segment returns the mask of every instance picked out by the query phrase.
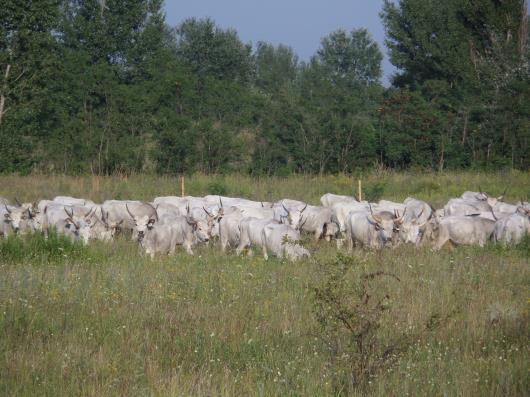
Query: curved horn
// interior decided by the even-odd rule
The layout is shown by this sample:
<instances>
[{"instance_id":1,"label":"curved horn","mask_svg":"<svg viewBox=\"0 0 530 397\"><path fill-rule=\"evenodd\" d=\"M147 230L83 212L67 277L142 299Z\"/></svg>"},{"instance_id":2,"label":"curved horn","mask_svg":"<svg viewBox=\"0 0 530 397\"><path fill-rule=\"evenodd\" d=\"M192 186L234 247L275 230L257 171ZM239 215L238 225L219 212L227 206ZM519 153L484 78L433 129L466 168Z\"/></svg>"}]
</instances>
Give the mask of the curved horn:
<instances>
[{"instance_id":1,"label":"curved horn","mask_svg":"<svg viewBox=\"0 0 530 397\"><path fill-rule=\"evenodd\" d=\"M382 221L382 219L374 214L372 208L371 203L369 203L369 206L370 212L373 218L377 223L381 223Z\"/></svg>"},{"instance_id":2,"label":"curved horn","mask_svg":"<svg viewBox=\"0 0 530 397\"><path fill-rule=\"evenodd\" d=\"M261 202L261 207L264 208L264 205L262 201Z\"/></svg>"},{"instance_id":3,"label":"curved horn","mask_svg":"<svg viewBox=\"0 0 530 397\"><path fill-rule=\"evenodd\" d=\"M157 212L158 204L156 207L151 204L152 203L146 202L145 204L149 205L154 211L155 215L155 218L158 222L158 216Z\"/></svg>"},{"instance_id":4,"label":"curved horn","mask_svg":"<svg viewBox=\"0 0 530 397\"><path fill-rule=\"evenodd\" d=\"M283 203L283 201L281 202L282 206L287 213L288 214L290 214L290 212L285 206Z\"/></svg>"},{"instance_id":5,"label":"curved horn","mask_svg":"<svg viewBox=\"0 0 530 397\"><path fill-rule=\"evenodd\" d=\"M402 215L400 217L397 210L394 210L394 223L400 224L403 223L405 214L406 212L406 206L405 209Z\"/></svg>"},{"instance_id":6,"label":"curved horn","mask_svg":"<svg viewBox=\"0 0 530 397\"><path fill-rule=\"evenodd\" d=\"M125 204L126 208L126 209L130 217L134 220L135 218L134 216L130 211L128 207L128 203Z\"/></svg>"},{"instance_id":7,"label":"curved horn","mask_svg":"<svg viewBox=\"0 0 530 397\"><path fill-rule=\"evenodd\" d=\"M305 204L304 208L300 211L301 213L304 212L308 205L309 204Z\"/></svg>"},{"instance_id":8,"label":"curved horn","mask_svg":"<svg viewBox=\"0 0 530 397\"><path fill-rule=\"evenodd\" d=\"M91 214L94 209L94 208L95 207L91 208L84 214L84 218L88 218Z\"/></svg>"},{"instance_id":9,"label":"curved horn","mask_svg":"<svg viewBox=\"0 0 530 397\"><path fill-rule=\"evenodd\" d=\"M71 221L73 222L73 209L70 209L70 213L65 205L64 207L63 205L63 208L65 212L68 216Z\"/></svg>"},{"instance_id":10,"label":"curved horn","mask_svg":"<svg viewBox=\"0 0 530 397\"><path fill-rule=\"evenodd\" d=\"M498 221L498 219L494 213L493 208L490 208L490 211L495 221Z\"/></svg>"},{"instance_id":11,"label":"curved horn","mask_svg":"<svg viewBox=\"0 0 530 397\"><path fill-rule=\"evenodd\" d=\"M417 217L418 218L420 218L421 217L423 213L425 208L424 209L423 207L421 211ZM406 209L405 210L406 212Z\"/></svg>"},{"instance_id":12,"label":"curved horn","mask_svg":"<svg viewBox=\"0 0 530 397\"><path fill-rule=\"evenodd\" d=\"M105 212L100 206L101 218L101 219L106 225L108 218L108 211L106 215Z\"/></svg>"},{"instance_id":13,"label":"curved horn","mask_svg":"<svg viewBox=\"0 0 530 397\"><path fill-rule=\"evenodd\" d=\"M429 216L428 220L432 219L435 215L436 214L436 210L430 203L426 203L429 205L431 211Z\"/></svg>"},{"instance_id":14,"label":"curved horn","mask_svg":"<svg viewBox=\"0 0 530 397\"><path fill-rule=\"evenodd\" d=\"M303 217L301 215L299 224L297 228L298 230L302 230L303 227L307 221L307 216L303 221L302 223L302 221Z\"/></svg>"},{"instance_id":15,"label":"curved horn","mask_svg":"<svg viewBox=\"0 0 530 397\"><path fill-rule=\"evenodd\" d=\"M189 216L190 212L189 203L187 203L186 206L186 212Z\"/></svg>"},{"instance_id":16,"label":"curved horn","mask_svg":"<svg viewBox=\"0 0 530 397\"><path fill-rule=\"evenodd\" d=\"M5 203L4 204L5 208L8 213L11 213L13 211L9 209Z\"/></svg>"},{"instance_id":17,"label":"curved horn","mask_svg":"<svg viewBox=\"0 0 530 397\"><path fill-rule=\"evenodd\" d=\"M213 216L204 206L202 207L205 212L208 216L213 217Z\"/></svg>"},{"instance_id":18,"label":"curved horn","mask_svg":"<svg viewBox=\"0 0 530 397\"><path fill-rule=\"evenodd\" d=\"M15 196L15 201L18 207L21 207L22 205L18 198L16 197Z\"/></svg>"},{"instance_id":19,"label":"curved horn","mask_svg":"<svg viewBox=\"0 0 530 397\"><path fill-rule=\"evenodd\" d=\"M220 207L223 208L224 207L222 201L221 197L219 196Z\"/></svg>"}]
</instances>

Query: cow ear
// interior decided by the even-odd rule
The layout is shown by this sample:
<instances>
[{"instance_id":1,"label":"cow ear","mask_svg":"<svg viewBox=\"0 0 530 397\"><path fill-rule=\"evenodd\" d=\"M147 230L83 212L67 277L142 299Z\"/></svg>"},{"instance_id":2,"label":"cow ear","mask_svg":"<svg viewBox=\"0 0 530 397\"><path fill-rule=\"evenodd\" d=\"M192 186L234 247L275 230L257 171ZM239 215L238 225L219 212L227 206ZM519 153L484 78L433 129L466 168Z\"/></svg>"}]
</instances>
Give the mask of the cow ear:
<instances>
[{"instance_id":1,"label":"cow ear","mask_svg":"<svg viewBox=\"0 0 530 397\"><path fill-rule=\"evenodd\" d=\"M70 229L71 225L71 223L67 222L65 226L65 228Z\"/></svg>"}]
</instances>

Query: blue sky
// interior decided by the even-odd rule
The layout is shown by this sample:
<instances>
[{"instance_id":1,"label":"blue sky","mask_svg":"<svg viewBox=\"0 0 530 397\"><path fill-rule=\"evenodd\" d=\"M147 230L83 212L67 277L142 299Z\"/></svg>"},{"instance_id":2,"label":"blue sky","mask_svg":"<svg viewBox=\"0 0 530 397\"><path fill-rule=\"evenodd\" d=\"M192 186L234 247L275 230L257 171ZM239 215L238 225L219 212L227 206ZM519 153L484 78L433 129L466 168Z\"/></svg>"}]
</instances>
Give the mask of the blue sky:
<instances>
[{"instance_id":1,"label":"blue sky","mask_svg":"<svg viewBox=\"0 0 530 397\"><path fill-rule=\"evenodd\" d=\"M166 0L166 20L173 27L188 17L212 17L220 27L235 28L243 42L265 41L276 45L281 43L291 46L302 60L307 60L316 52L322 37L339 28L349 30L353 28L366 27L378 43L385 56L383 63L384 78L383 82L387 86L389 76L394 72L393 66L389 63L384 44L384 30L379 15L384 0L268 0L264 1L252 0L198 0L186 1Z\"/></svg>"}]
</instances>

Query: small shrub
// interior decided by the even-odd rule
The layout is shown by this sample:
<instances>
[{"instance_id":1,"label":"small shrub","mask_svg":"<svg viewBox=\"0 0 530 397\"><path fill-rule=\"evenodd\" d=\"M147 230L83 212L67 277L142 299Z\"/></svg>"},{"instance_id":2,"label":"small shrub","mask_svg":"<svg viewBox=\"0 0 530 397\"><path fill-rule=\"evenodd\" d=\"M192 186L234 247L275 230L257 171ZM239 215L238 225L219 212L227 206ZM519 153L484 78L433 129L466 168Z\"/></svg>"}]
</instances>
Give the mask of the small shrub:
<instances>
[{"instance_id":1,"label":"small shrub","mask_svg":"<svg viewBox=\"0 0 530 397\"><path fill-rule=\"evenodd\" d=\"M334 380L334 388L339 394L351 387L356 388L361 386L390 363L394 354L405 346L403 335L389 337L383 325L385 313L390 307L391 300L384 283L380 283L376 289L370 285L376 280L398 282L399 278L393 274L381 271L356 276L350 270L358 265L354 259L339 254L336 259L325 265L325 276L322 284L314 289L314 312L320 327L320 336L330 356L330 363L333 368Z\"/></svg>"}]
</instances>

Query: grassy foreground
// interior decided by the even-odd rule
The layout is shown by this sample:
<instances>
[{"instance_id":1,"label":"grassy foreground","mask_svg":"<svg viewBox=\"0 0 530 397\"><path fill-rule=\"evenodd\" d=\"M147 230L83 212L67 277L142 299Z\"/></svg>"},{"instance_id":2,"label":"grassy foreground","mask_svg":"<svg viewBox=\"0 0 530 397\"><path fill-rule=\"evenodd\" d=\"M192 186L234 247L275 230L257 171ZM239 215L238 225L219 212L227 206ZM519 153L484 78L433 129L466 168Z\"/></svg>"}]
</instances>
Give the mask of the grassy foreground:
<instances>
[{"instance_id":1,"label":"grassy foreground","mask_svg":"<svg viewBox=\"0 0 530 397\"><path fill-rule=\"evenodd\" d=\"M325 340L330 335L316 319L315 289L323 287L332 276L329 263L338 253L331 243L307 244L316 251L312 259L295 264L278 261L219 254L217 247L201 247L192 258L181 252L174 257L149 260L139 256L134 243L122 239L111 245L72 246L58 237L45 241L39 236L0 242L0 395L263 395L383 395L526 395L529 389L528 358L530 259L528 242L518 247L505 249L490 245L485 248L463 247L434 254L427 248L402 247L378 253L355 250L352 265L345 274L345 286L354 285L360 275L382 270L398 276L399 280L378 280L377 291L391 296L374 336L382 346L398 339L407 342L365 382L353 386L349 378L348 333L340 332L334 336L342 354L330 350ZM466 190L482 189L499 194L509 185L508 198L514 201L530 192L530 176L524 173L419 175L386 173L364 176L365 189L371 189L389 199L402 199L410 195L430 200L437 206ZM17 196L26 201L66 194L99 200L109 198L150 198L180 191L177 178L140 177L97 179L88 178L0 176L1 196ZM315 203L323 192L351 193L353 180L345 177L306 178L302 177L253 179L239 176L212 178L197 175L186 180L188 194L224 193L265 199L298 198Z\"/></svg>"}]
</instances>

